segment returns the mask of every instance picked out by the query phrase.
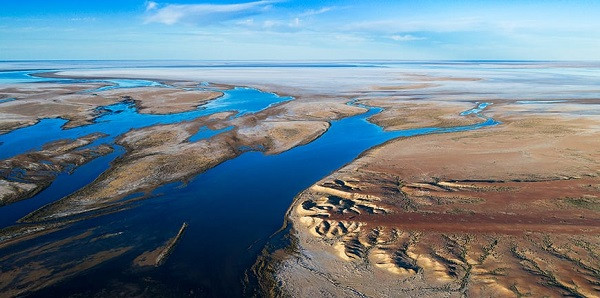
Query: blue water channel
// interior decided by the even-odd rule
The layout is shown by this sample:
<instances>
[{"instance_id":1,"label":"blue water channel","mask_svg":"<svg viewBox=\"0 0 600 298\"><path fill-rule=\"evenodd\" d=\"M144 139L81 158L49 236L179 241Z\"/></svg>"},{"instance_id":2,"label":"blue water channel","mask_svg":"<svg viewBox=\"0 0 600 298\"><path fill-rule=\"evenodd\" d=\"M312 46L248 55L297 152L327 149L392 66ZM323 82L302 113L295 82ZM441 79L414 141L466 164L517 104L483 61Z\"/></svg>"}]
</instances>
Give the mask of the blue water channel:
<instances>
[{"instance_id":1,"label":"blue water channel","mask_svg":"<svg viewBox=\"0 0 600 298\"><path fill-rule=\"evenodd\" d=\"M498 124L495 120L480 115L485 106L480 104L471 112L483 118L478 124L448 128L424 128L396 131L386 131L366 119L382 110L370 107L367 113L331 122L331 128L317 140L277 155L266 155L260 152L247 152L236 158L225 162L199 175L185 185L174 183L156 189L154 197L133 203L130 209L76 223L64 230L10 247L5 252L23 249L32 244L77 234L93 226L104 233L118 233L109 241L114 246L134 246L133 250L113 261L103 264L68 281L43 290L39 295L69 295L81 293L94 294L122 284L145 286L149 279L167 295L179 296L191 293L198 296L235 297L243 295L242 280L245 270L251 266L270 235L281 226L286 211L296 194L320 179L351 161L367 149L395 138L427 134L468 131ZM276 103L292 99L248 88L236 88L225 92L224 96L191 112L166 115L139 114L131 103L120 103L102 108L103 114L91 125L69 129L62 129L65 119L44 119L35 125L0 135L0 159L31 150L38 149L46 142L67 138L75 138L95 132L102 132L108 135L95 143L112 143L115 138L131 129L158 124L175 123L222 111L235 110L241 113L254 113ZM49 188L30 199L0 208L0 227L7 227L29 212L69 194L89 183L109 167L111 161L125 151L117 146L115 152L80 167L70 174L61 174ZM189 228L166 263L161 267L148 271L138 272L130 270L132 260L141 253L154 248L173 236L183 222L189 223ZM89 243L74 248L62 250L56 258L74 257L83 251ZM232 128L226 128L221 131L211 131L203 126L191 141L212 136Z\"/></svg>"},{"instance_id":2,"label":"blue water channel","mask_svg":"<svg viewBox=\"0 0 600 298\"><path fill-rule=\"evenodd\" d=\"M160 115L139 113L132 102L122 102L99 108L100 116L92 124L68 129L61 128L68 121L63 119L43 119L34 125L14 130L0 136L0 159L4 159L33 150L40 150L45 143L65 139L76 139L95 132L101 132L108 135L95 141L87 147L103 144L114 145L115 138L132 129L137 129L154 125L176 123L224 111L237 111L237 116L248 113L254 113L280 102L291 100L291 97L280 97L276 94L263 92L252 88L236 88L229 90L225 90L223 96L204 105L195 110L187 112ZM14 223L17 219L42 206L69 194L88 183L109 167L110 162L125 151L117 145L116 152L81 167L71 174L61 174L51 186L30 199L22 201L0 208L0 228ZM232 129L232 127L216 130L211 130L202 126L197 133L190 138L191 142L211 137L219 133ZM141 86L148 86L147 81L139 80L127 80L128 82L139 81ZM132 87L138 87L138 85L128 85Z\"/></svg>"},{"instance_id":3,"label":"blue water channel","mask_svg":"<svg viewBox=\"0 0 600 298\"><path fill-rule=\"evenodd\" d=\"M180 122L224 111L236 111L240 114L253 113L264 109L273 104L289 100L291 97L280 97L272 93L266 93L252 88L236 88L229 90L225 90L223 96L204 105L195 110L186 112L160 115L154 114L143 114L139 113L132 102L122 102L96 109L100 115L92 124L63 130L62 126L67 123L67 120L58 118L40 120L37 124L12 131L0 136L0 160L28 151L39 149L46 143L62 139L75 139L94 132L100 132L110 135L96 143L110 143L118 136L132 129L136 129L159 124L167 124ZM146 81L138 80L141 86L147 86ZM140 85L129 85L133 88ZM127 80L129 84L135 80Z\"/></svg>"}]
</instances>

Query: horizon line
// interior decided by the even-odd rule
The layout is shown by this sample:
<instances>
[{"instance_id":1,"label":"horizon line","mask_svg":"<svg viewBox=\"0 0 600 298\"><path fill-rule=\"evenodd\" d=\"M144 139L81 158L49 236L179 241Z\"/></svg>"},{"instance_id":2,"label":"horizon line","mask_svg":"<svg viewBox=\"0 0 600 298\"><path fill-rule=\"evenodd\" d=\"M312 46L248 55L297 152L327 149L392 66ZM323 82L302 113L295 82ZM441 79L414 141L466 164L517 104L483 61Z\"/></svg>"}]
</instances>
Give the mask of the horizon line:
<instances>
[{"instance_id":1,"label":"horizon line","mask_svg":"<svg viewBox=\"0 0 600 298\"><path fill-rule=\"evenodd\" d=\"M125 62L129 61L136 62L150 61L159 62L244 62L600 62L600 59L596 60L583 60L575 59L571 60L535 59L0 59L0 63L11 62L95 62L99 61L114 62Z\"/></svg>"}]
</instances>

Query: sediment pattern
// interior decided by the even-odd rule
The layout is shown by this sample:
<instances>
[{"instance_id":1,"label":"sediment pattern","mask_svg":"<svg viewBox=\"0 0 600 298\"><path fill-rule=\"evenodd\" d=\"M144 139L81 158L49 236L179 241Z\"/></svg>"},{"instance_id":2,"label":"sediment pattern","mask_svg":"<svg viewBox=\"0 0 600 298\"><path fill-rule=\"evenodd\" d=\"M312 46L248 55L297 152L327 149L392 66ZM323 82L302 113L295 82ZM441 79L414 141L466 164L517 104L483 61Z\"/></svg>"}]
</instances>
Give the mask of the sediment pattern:
<instances>
[{"instance_id":1,"label":"sediment pattern","mask_svg":"<svg viewBox=\"0 0 600 298\"><path fill-rule=\"evenodd\" d=\"M111 153L114 149L110 146L104 144L89 148L81 148L106 135L100 133L96 133L73 140L67 140L59 141L48 144L41 150L18 155L8 159L0 161L0 206L8 204L31 197L47 187L52 183L58 174L65 171L69 172L97 157Z\"/></svg>"},{"instance_id":2,"label":"sediment pattern","mask_svg":"<svg viewBox=\"0 0 600 298\"><path fill-rule=\"evenodd\" d=\"M288 214L296 241L295 250L290 257L280 259L273 273L282 295L303 296L317 295L390 297L394 296L473 297L571 296L578 297L597 297L600 293L600 192L600 156L597 150L597 119L589 117L555 119L551 121L510 116L503 119L507 124L485 130L439 135L422 136L389 142L364 154L360 158L317 183L298 195ZM509 111L509 107L495 107L496 116Z\"/></svg>"},{"instance_id":3,"label":"sediment pattern","mask_svg":"<svg viewBox=\"0 0 600 298\"><path fill-rule=\"evenodd\" d=\"M366 266L373 276L377 276L376 270L382 270L394 275L404 291L411 290L413 294L432 291L462 295L492 297L531 295L557 295L591 297L598 294L600 279L597 253L600 248L600 222L595 216L585 220L563 218L548 223L546 217L534 222L527 217L492 215L478 220L477 215L459 211L437 212L426 208L433 203L459 207L474 204L482 204L485 199L461 197L457 188L464 186L441 182L437 185L426 184L422 185L399 186L392 205L387 194L385 203L380 198L358 190L343 191L338 187L313 186L301 195L292 216L297 229L306 230L310 236L318 239L341 259L359 267ZM362 281L355 289L366 295L389 295L394 292L379 291ZM488 185L486 190L468 184L476 192L498 192ZM417 195L402 190L418 188ZM322 184L341 185L331 180ZM394 181L388 181L390 189L396 186ZM422 284L411 283L416 278ZM600 199L589 199L598 204ZM359 189L369 188L363 184ZM377 186L384 181L378 180Z\"/></svg>"}]
</instances>

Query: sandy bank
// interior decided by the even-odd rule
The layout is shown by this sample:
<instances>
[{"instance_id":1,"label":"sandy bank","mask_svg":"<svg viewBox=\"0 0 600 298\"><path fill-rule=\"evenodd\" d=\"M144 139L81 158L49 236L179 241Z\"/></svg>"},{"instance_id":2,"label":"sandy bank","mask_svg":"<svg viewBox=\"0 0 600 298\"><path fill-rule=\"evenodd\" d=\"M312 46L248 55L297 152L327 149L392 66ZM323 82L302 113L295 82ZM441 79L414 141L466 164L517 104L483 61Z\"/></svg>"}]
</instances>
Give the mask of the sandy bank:
<instances>
[{"instance_id":1,"label":"sandy bank","mask_svg":"<svg viewBox=\"0 0 600 298\"><path fill-rule=\"evenodd\" d=\"M471 108L474 103L464 102L430 101L423 100L417 101L412 101L386 97L362 99L358 102L366 105L384 108L383 111L369 118L370 121L390 131L395 130L411 129L427 127L450 127L471 125L483 121L475 115L461 116L460 113Z\"/></svg>"},{"instance_id":2,"label":"sandy bank","mask_svg":"<svg viewBox=\"0 0 600 298\"><path fill-rule=\"evenodd\" d=\"M223 95L222 92L213 91L187 90L172 88L146 87L137 88L115 89L97 93L103 97L118 101L125 99L133 99L140 113L163 114L179 113L196 109L197 107Z\"/></svg>"},{"instance_id":3,"label":"sandy bank","mask_svg":"<svg viewBox=\"0 0 600 298\"><path fill-rule=\"evenodd\" d=\"M84 164L98 157L111 153L113 148L107 145L101 145L89 148L80 149L105 135L98 133L82 137L75 140L64 140L55 142L45 145L42 150L26 153L12 157L8 159L0 161L0 206L10 204L31 197L49 186L55 179L57 175L69 169L71 171Z\"/></svg>"},{"instance_id":4,"label":"sandy bank","mask_svg":"<svg viewBox=\"0 0 600 298\"><path fill-rule=\"evenodd\" d=\"M64 125L67 128L88 124L97 116L97 107L114 103L114 101L100 97L94 94L85 93L81 93L82 91L106 86L106 84L58 84L44 83L42 84L19 84L4 86L0 87L0 98L16 98L14 100L0 104L0 133L4 133L15 129L21 127L32 125L41 119L46 118L62 118L70 121Z\"/></svg>"}]
</instances>

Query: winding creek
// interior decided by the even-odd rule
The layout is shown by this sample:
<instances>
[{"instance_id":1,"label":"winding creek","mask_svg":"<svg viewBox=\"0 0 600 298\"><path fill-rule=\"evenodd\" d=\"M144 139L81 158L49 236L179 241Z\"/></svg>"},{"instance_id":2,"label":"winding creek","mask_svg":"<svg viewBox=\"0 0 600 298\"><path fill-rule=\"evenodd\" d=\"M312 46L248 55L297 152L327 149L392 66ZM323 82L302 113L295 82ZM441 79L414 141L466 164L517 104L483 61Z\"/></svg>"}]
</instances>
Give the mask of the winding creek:
<instances>
[{"instance_id":1,"label":"winding creek","mask_svg":"<svg viewBox=\"0 0 600 298\"><path fill-rule=\"evenodd\" d=\"M199 175L185 185L178 183L165 185L156 190L152 198L131 203L131 208L118 212L78 222L65 229L8 247L2 251L8 253L26 248L34 242L46 242L81 233L91 228L113 236L102 244L116 247L130 245L135 247L123 255L74 277L68 284L60 283L38 292L38 296L83 293L98 293L107 285L124 284L142 285L150 280L169 293L190 294L188 289L195 289L193 295L224 296L241 296L243 272L252 265L271 234L280 228L286 211L296 194L328 174L354 159L365 150L395 138L437 133L446 133L478 129L498 124L496 120L480 115L488 104L480 103L474 108L460 115L475 114L483 118L478 124L448 128L424 128L396 131L387 131L367 121L369 117L380 112L380 108L368 107L367 113L331 122L329 130L315 141L276 155L265 155L260 152L247 152L236 158L225 162ZM100 115L93 124L69 129L60 128L67 122L62 119L44 119L32 126L21 128L0 136L0 160L39 148L45 143L66 138L72 139L96 132L108 134L90 145L111 144L117 149L110 154L96 159L70 173L62 173L49 187L32 198L0 208L0 228L9 226L28 213L44 205L62 198L91 182L110 166L110 162L124 153L124 149L113 144L116 137L130 130L160 124L176 123L219 112L236 110L240 114L258 112L274 104L293 99L249 88L236 88L224 91L225 95L193 111L166 115L139 114L132 103L124 102L102 107ZM189 227L165 265L149 271L139 272L130 270L132 259L144 251L154 248L175 234L183 222L189 223ZM62 250L56 254L56 261L84 256L87 250L100 244L89 242ZM114 84L103 89L162 85L156 82L143 80L100 80ZM190 141L209 138L232 127L214 131L203 127ZM13 74L19 79L26 80L28 72Z\"/></svg>"}]
</instances>

